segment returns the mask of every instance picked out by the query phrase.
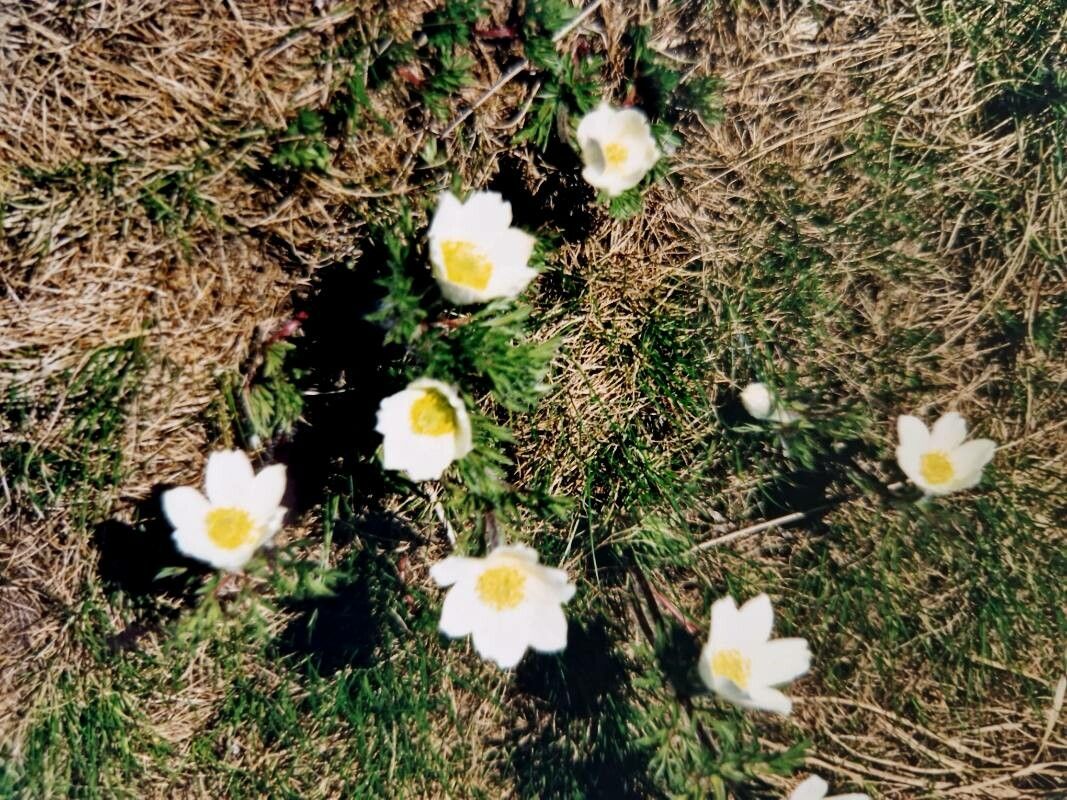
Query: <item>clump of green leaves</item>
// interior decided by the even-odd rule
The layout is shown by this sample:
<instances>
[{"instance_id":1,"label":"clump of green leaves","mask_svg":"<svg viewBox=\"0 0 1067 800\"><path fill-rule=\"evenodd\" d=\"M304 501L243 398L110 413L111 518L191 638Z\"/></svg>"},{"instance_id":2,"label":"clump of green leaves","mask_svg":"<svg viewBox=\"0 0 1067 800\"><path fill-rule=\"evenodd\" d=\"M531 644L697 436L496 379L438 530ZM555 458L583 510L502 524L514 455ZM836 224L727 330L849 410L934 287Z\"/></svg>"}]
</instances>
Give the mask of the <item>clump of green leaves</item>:
<instances>
[{"instance_id":1,"label":"clump of green leaves","mask_svg":"<svg viewBox=\"0 0 1067 800\"><path fill-rule=\"evenodd\" d=\"M471 71L474 65L473 60L464 50L470 42L475 21L486 13L484 0L448 0L442 8L432 12L425 17L423 27L429 53L428 73L420 88L423 102L436 118L443 119L448 115L448 99L473 81Z\"/></svg>"},{"instance_id":2,"label":"clump of green leaves","mask_svg":"<svg viewBox=\"0 0 1067 800\"><path fill-rule=\"evenodd\" d=\"M641 107L654 123L676 124L686 113L696 114L705 124L718 123L722 118L721 79L711 75L686 76L680 69L659 54L650 46L651 30L646 26L636 26L627 33L631 49L629 64L633 85Z\"/></svg>"},{"instance_id":3,"label":"clump of green leaves","mask_svg":"<svg viewBox=\"0 0 1067 800\"><path fill-rule=\"evenodd\" d=\"M297 345L291 341L281 340L268 343L263 350L260 365L246 385L238 375L224 376L222 388L223 399L231 419L246 420L251 435L263 441L290 433L303 412L303 397L298 387L303 374L302 370L292 364L288 357L296 350Z\"/></svg>"},{"instance_id":4,"label":"clump of green leaves","mask_svg":"<svg viewBox=\"0 0 1067 800\"><path fill-rule=\"evenodd\" d=\"M528 3L522 29L525 51L530 64L539 71L539 77L542 82L526 125L515 137L515 143L530 141L543 150L548 146L554 131L565 127L570 114L584 114L592 109L599 95L599 79L603 60L599 55L577 58L558 52L553 35L576 15L577 9L562 0L534 0Z\"/></svg>"},{"instance_id":5,"label":"clump of green leaves","mask_svg":"<svg viewBox=\"0 0 1067 800\"><path fill-rule=\"evenodd\" d=\"M637 105L648 115L653 136L663 154L669 155L680 145L680 139L676 131L678 125L687 113L695 114L706 124L716 123L722 119L721 89L723 84L717 77L709 75L686 77L683 72L657 53L650 45L651 30L646 26L636 26L629 31L628 38L631 49L628 66L631 77L631 93L636 97ZM615 197L600 193L599 200L608 207L610 215L618 220L635 216L642 209L644 193L648 186L666 176L669 168L667 159L661 158L639 185Z\"/></svg>"},{"instance_id":6,"label":"clump of green leaves","mask_svg":"<svg viewBox=\"0 0 1067 800\"><path fill-rule=\"evenodd\" d=\"M511 461L505 452L514 442L510 430L498 420L473 412L476 397L487 394L507 413L529 413L549 388L547 377L558 346L555 341L536 342L531 339L531 307L523 301L495 301L472 313L460 314L448 307L432 290L419 290L415 276L426 270L426 253L419 241L411 208L405 205L376 227L372 234L384 250L383 275L376 281L384 294L379 306L367 319L385 328L385 343L400 346L403 354L395 361L395 373L406 380L427 376L458 386L472 415L474 450L456 465L463 491L452 492L454 502L472 513L475 507L492 510L515 507L517 495L504 480Z\"/></svg>"},{"instance_id":7,"label":"clump of green leaves","mask_svg":"<svg viewBox=\"0 0 1067 800\"><path fill-rule=\"evenodd\" d=\"M269 160L272 165L281 169L299 172L313 170L322 172L328 169L331 161L331 156L324 134L324 120L321 113L312 109L306 108L300 110L276 142Z\"/></svg>"}]
</instances>

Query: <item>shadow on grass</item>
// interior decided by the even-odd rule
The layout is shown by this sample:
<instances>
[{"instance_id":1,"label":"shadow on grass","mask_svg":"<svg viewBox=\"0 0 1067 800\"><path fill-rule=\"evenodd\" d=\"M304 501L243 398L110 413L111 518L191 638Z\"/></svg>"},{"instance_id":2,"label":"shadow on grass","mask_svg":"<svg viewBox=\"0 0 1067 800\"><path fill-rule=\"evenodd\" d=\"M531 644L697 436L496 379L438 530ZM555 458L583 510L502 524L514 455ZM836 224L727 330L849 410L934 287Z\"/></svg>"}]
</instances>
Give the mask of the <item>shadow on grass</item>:
<instances>
[{"instance_id":1,"label":"shadow on grass","mask_svg":"<svg viewBox=\"0 0 1067 800\"><path fill-rule=\"evenodd\" d=\"M332 595L294 599L284 602L285 609L297 615L276 640L275 648L278 656L304 662L308 670L319 676L328 677L347 667L369 667L378 661L377 649L385 640L389 626L403 626L402 616L395 607L405 596L404 588L396 567L387 555L363 549L346 559L340 570L346 577L332 586Z\"/></svg>"},{"instance_id":2,"label":"shadow on grass","mask_svg":"<svg viewBox=\"0 0 1067 800\"><path fill-rule=\"evenodd\" d=\"M537 713L551 715L552 725L536 725L537 734L530 739L525 731L514 734L509 746L512 753L509 766L514 771L518 796L526 798L571 797L639 798L656 796L648 777L648 755L635 741L628 721L632 712L625 694L627 684L627 664L617 650L607 623L597 620L585 625L570 624L567 649L557 656L527 656L517 669L515 687L520 695L533 700Z\"/></svg>"},{"instance_id":3,"label":"shadow on grass","mask_svg":"<svg viewBox=\"0 0 1067 800\"><path fill-rule=\"evenodd\" d=\"M557 230L563 242L579 242L585 240L596 227L595 192L581 177L581 163L576 153L568 147L559 146L551 154L556 167L547 169L539 176L532 175L527 161L515 155L501 156L497 173L486 188L491 191L499 192L512 207L514 225L532 232L544 228Z\"/></svg>"},{"instance_id":4,"label":"shadow on grass","mask_svg":"<svg viewBox=\"0 0 1067 800\"><path fill-rule=\"evenodd\" d=\"M172 537L173 529L163 514L161 503L162 494L173 486L161 484L154 487L148 497L135 505L133 525L112 518L97 525L93 534L92 542L99 554L98 572L105 589L112 591L122 591L134 598L168 596L178 599L182 606L194 603L196 591L195 581L189 581L190 574L204 574L209 571L205 565L184 556L176 550ZM188 572L157 579L157 575L165 568L183 568Z\"/></svg>"}]
</instances>

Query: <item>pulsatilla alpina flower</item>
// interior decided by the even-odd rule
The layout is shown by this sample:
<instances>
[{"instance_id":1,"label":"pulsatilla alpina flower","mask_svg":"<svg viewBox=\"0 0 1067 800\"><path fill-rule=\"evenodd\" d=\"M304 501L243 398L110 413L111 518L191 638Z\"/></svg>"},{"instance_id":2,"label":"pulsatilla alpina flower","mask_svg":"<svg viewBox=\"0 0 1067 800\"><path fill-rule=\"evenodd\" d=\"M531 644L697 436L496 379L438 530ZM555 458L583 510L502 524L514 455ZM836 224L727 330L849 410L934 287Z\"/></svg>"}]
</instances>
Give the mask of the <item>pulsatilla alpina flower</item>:
<instances>
[{"instance_id":1,"label":"pulsatilla alpina flower","mask_svg":"<svg viewBox=\"0 0 1067 800\"><path fill-rule=\"evenodd\" d=\"M748 414L754 418L762 421L769 420L785 425L797 420L798 416L782 406L779 400L764 383L749 383L741 392L741 402Z\"/></svg>"},{"instance_id":2,"label":"pulsatilla alpina flower","mask_svg":"<svg viewBox=\"0 0 1067 800\"><path fill-rule=\"evenodd\" d=\"M993 457L996 447L995 442L984 438L966 441L967 431L965 420L957 413L949 412L938 418L931 431L918 417L906 415L897 418L899 442L896 452L898 464L912 482L929 495L946 495L953 492L974 487L981 481L983 468Z\"/></svg>"},{"instance_id":3,"label":"pulsatilla alpina flower","mask_svg":"<svg viewBox=\"0 0 1067 800\"><path fill-rule=\"evenodd\" d=\"M428 233L432 271L444 297L451 302L461 304L485 302L499 298L515 298L538 273L528 265L536 241L533 236L511 226L511 206L496 192L474 192L465 203L446 191L441 196Z\"/></svg>"},{"instance_id":4,"label":"pulsatilla alpina flower","mask_svg":"<svg viewBox=\"0 0 1067 800\"><path fill-rule=\"evenodd\" d=\"M852 793L827 797L828 786L827 782L817 775L812 775L793 789L787 800L870 800L869 795L862 793Z\"/></svg>"},{"instance_id":5,"label":"pulsatilla alpina flower","mask_svg":"<svg viewBox=\"0 0 1067 800\"><path fill-rule=\"evenodd\" d=\"M166 491L161 499L164 513L174 528L173 539L178 550L185 555L209 563L212 567L239 572L258 548L268 542L281 526L286 509L280 505L286 486L286 466L281 464L269 466L255 474L248 456L238 449L213 452L208 459L205 471L206 496L193 487L180 487Z\"/></svg>"},{"instance_id":6,"label":"pulsatilla alpina flower","mask_svg":"<svg viewBox=\"0 0 1067 800\"><path fill-rule=\"evenodd\" d=\"M412 382L403 390L382 400L378 409L376 430L383 435L383 464L386 469L399 471L414 481L439 479L447 467L454 461L467 455L472 447L471 425L466 407L454 388L437 380L423 378Z\"/></svg>"},{"instance_id":7,"label":"pulsatilla alpina flower","mask_svg":"<svg viewBox=\"0 0 1067 800\"><path fill-rule=\"evenodd\" d=\"M645 114L637 108L616 109L602 102L597 108L583 117L577 129L577 137L584 163L583 178L591 185L614 197L636 186L659 159L660 154Z\"/></svg>"},{"instance_id":8,"label":"pulsatilla alpina flower","mask_svg":"<svg viewBox=\"0 0 1067 800\"><path fill-rule=\"evenodd\" d=\"M699 672L704 683L721 697L744 708L768 710L785 715L790 713L792 706L790 699L773 687L785 684L807 672L810 665L810 655L806 640L799 638L770 640L773 623L773 612L770 599L765 593L749 600L739 610L732 596L726 596L712 605L709 639L702 651L699 662Z\"/></svg>"},{"instance_id":9,"label":"pulsatilla alpina flower","mask_svg":"<svg viewBox=\"0 0 1067 800\"><path fill-rule=\"evenodd\" d=\"M430 573L439 586L451 586L443 604L439 628L447 636L455 638L471 635L475 649L480 655L504 668L515 667L528 648L548 653L564 650L567 640L567 624L562 605L570 600L576 588L564 571L539 565L537 551L522 545L504 545L496 548L484 558L450 556L432 566Z\"/></svg>"}]
</instances>

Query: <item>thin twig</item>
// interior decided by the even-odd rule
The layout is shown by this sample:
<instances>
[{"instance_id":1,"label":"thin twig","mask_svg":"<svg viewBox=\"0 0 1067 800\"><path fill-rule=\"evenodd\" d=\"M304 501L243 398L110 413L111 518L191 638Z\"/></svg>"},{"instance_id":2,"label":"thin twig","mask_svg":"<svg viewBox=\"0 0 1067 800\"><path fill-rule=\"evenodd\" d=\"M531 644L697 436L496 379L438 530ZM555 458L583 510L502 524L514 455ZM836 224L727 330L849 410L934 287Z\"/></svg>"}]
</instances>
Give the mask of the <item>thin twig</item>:
<instances>
[{"instance_id":1,"label":"thin twig","mask_svg":"<svg viewBox=\"0 0 1067 800\"><path fill-rule=\"evenodd\" d=\"M498 80L471 105L458 115L438 136L443 138L449 135L468 118L478 108L486 102L519 74L530 65L529 59L523 58L502 75ZM603 0L594 0L569 22L558 30L552 37L553 43L558 43L576 28L602 4Z\"/></svg>"},{"instance_id":2,"label":"thin twig","mask_svg":"<svg viewBox=\"0 0 1067 800\"><path fill-rule=\"evenodd\" d=\"M752 534L773 528L782 527L797 522L851 500L858 499L855 495L836 496L823 504L804 511L792 512L770 520L766 520L698 544L689 550L690 554L728 543ZM895 491L903 487L903 482L897 482L886 486L886 491Z\"/></svg>"}]
</instances>

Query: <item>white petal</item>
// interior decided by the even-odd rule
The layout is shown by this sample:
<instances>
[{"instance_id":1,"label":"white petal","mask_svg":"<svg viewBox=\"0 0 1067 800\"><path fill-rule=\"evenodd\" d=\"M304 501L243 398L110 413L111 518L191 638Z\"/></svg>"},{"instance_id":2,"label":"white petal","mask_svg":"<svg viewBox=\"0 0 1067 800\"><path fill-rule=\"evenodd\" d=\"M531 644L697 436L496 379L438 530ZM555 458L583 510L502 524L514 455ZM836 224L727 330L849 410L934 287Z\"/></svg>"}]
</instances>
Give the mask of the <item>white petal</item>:
<instances>
[{"instance_id":1,"label":"white petal","mask_svg":"<svg viewBox=\"0 0 1067 800\"><path fill-rule=\"evenodd\" d=\"M422 436L409 433L397 433L385 436L383 444L383 465L385 469L402 472L408 479L416 482L439 479L456 458L456 439L451 436Z\"/></svg>"},{"instance_id":2,"label":"white petal","mask_svg":"<svg viewBox=\"0 0 1067 800\"><path fill-rule=\"evenodd\" d=\"M827 782L817 775L811 775L794 789L789 796L789 800L823 800L829 788Z\"/></svg>"},{"instance_id":3,"label":"white petal","mask_svg":"<svg viewBox=\"0 0 1067 800\"><path fill-rule=\"evenodd\" d=\"M771 393L765 384L757 382L746 385L740 395L742 404L749 415L758 420L765 420L771 415L774 403Z\"/></svg>"},{"instance_id":4,"label":"white petal","mask_svg":"<svg viewBox=\"0 0 1067 800\"><path fill-rule=\"evenodd\" d=\"M781 692L773 688L765 687L751 688L748 693L749 699L748 707L769 711L783 715L790 715L792 708L792 701Z\"/></svg>"},{"instance_id":5,"label":"white petal","mask_svg":"<svg viewBox=\"0 0 1067 800\"><path fill-rule=\"evenodd\" d=\"M784 638L765 642L752 652L752 669L751 680L756 685L775 686L787 683L808 672L810 667L811 657L807 641L801 638Z\"/></svg>"},{"instance_id":6,"label":"white petal","mask_svg":"<svg viewBox=\"0 0 1067 800\"><path fill-rule=\"evenodd\" d=\"M501 544L494 548L487 556L487 560L510 559L512 558L521 560L529 564L539 564L539 555L536 549L524 544Z\"/></svg>"},{"instance_id":7,"label":"white petal","mask_svg":"<svg viewBox=\"0 0 1067 800\"><path fill-rule=\"evenodd\" d=\"M598 139L609 133L612 129L615 112L607 103L602 102L597 108L585 115L579 123L576 133L580 145L593 139Z\"/></svg>"},{"instance_id":8,"label":"white petal","mask_svg":"<svg viewBox=\"0 0 1067 800\"><path fill-rule=\"evenodd\" d=\"M731 647L742 638L741 619L734 599L729 595L714 602L711 609L711 619L708 644L713 650L724 649Z\"/></svg>"},{"instance_id":9,"label":"white petal","mask_svg":"<svg viewBox=\"0 0 1067 800\"><path fill-rule=\"evenodd\" d=\"M432 239L450 231L461 230L465 227L464 222L463 205L455 195L446 191L439 196L438 203L427 236Z\"/></svg>"},{"instance_id":10,"label":"white petal","mask_svg":"<svg viewBox=\"0 0 1067 800\"><path fill-rule=\"evenodd\" d=\"M188 557L205 562L215 568L236 572L240 571L255 552L255 543L232 549L220 548L209 539L202 524L197 527L177 528L172 535L177 550Z\"/></svg>"},{"instance_id":11,"label":"white petal","mask_svg":"<svg viewBox=\"0 0 1067 800\"><path fill-rule=\"evenodd\" d=\"M534 649L546 653L559 652L566 648L567 640L567 622L564 612L554 597L549 596L543 601L538 603L531 609L530 618L529 645Z\"/></svg>"},{"instance_id":12,"label":"white petal","mask_svg":"<svg viewBox=\"0 0 1067 800\"><path fill-rule=\"evenodd\" d=\"M274 464L263 469L255 476L252 482L250 495L246 499L246 509L257 522L265 527L269 527L274 520L281 503L286 487L286 466L282 464Z\"/></svg>"},{"instance_id":13,"label":"white petal","mask_svg":"<svg viewBox=\"0 0 1067 800\"><path fill-rule=\"evenodd\" d=\"M928 491L928 485L922 476L920 467L923 451L914 443L899 445L896 449L896 456L897 462L903 472L916 485Z\"/></svg>"},{"instance_id":14,"label":"white petal","mask_svg":"<svg viewBox=\"0 0 1067 800\"><path fill-rule=\"evenodd\" d=\"M758 644L765 643L770 637L773 626L773 611L771 601L768 595L763 593L746 601L739 609L739 623L743 634L742 643L746 648Z\"/></svg>"},{"instance_id":15,"label":"white petal","mask_svg":"<svg viewBox=\"0 0 1067 800\"><path fill-rule=\"evenodd\" d=\"M206 465L205 476L206 495L213 505L242 507L249 493L254 477L253 467L247 455L241 450L221 450L211 454Z\"/></svg>"},{"instance_id":16,"label":"white petal","mask_svg":"<svg viewBox=\"0 0 1067 800\"><path fill-rule=\"evenodd\" d=\"M963 443L966 438L967 430L966 424L962 416L955 412L950 412L942 415L934 424L930 436L930 447L937 450L950 451Z\"/></svg>"},{"instance_id":17,"label":"white petal","mask_svg":"<svg viewBox=\"0 0 1067 800\"><path fill-rule=\"evenodd\" d=\"M616 197L640 183L640 176L635 181L632 176L622 175L610 170L598 171L592 167L587 167L583 172L583 178L592 186L603 191L610 197Z\"/></svg>"},{"instance_id":18,"label":"white petal","mask_svg":"<svg viewBox=\"0 0 1067 800\"><path fill-rule=\"evenodd\" d=\"M995 453L996 443L988 439L975 439L961 445L950 453L950 460L958 477L954 484L954 489L971 488L980 481L984 466L989 463Z\"/></svg>"},{"instance_id":19,"label":"white petal","mask_svg":"<svg viewBox=\"0 0 1067 800\"><path fill-rule=\"evenodd\" d=\"M191 487L178 487L167 491L162 496L161 501L164 513L173 528L193 528L204 525L206 516L210 509L210 505L207 499L197 490Z\"/></svg>"},{"instance_id":20,"label":"white petal","mask_svg":"<svg viewBox=\"0 0 1067 800\"><path fill-rule=\"evenodd\" d=\"M467 579L472 579L481 571L483 563L482 559L454 556L449 556L444 559L433 564L430 569L430 577L440 586L448 586Z\"/></svg>"},{"instance_id":21,"label":"white petal","mask_svg":"<svg viewBox=\"0 0 1067 800\"><path fill-rule=\"evenodd\" d=\"M463 220L472 226L483 230L506 229L511 225L512 215L510 203L504 200L501 194L496 192L476 191L471 194L463 207Z\"/></svg>"},{"instance_id":22,"label":"white petal","mask_svg":"<svg viewBox=\"0 0 1067 800\"><path fill-rule=\"evenodd\" d=\"M848 793L841 795L835 795L825 799L828 800L871 800L870 796L864 793Z\"/></svg>"},{"instance_id":23,"label":"white petal","mask_svg":"<svg viewBox=\"0 0 1067 800\"><path fill-rule=\"evenodd\" d=\"M910 447L923 452L929 449L930 433L925 424L919 418L909 415L900 415L897 420L898 440L900 447Z\"/></svg>"},{"instance_id":24,"label":"white petal","mask_svg":"<svg viewBox=\"0 0 1067 800\"><path fill-rule=\"evenodd\" d=\"M452 587L447 593L443 603L438 627L441 632L450 637L457 638L465 636L471 633L475 627L475 623L482 609L469 585L461 584Z\"/></svg>"},{"instance_id":25,"label":"white petal","mask_svg":"<svg viewBox=\"0 0 1067 800\"><path fill-rule=\"evenodd\" d=\"M516 666L529 646L530 626L525 602L512 612L500 613L490 611L484 612L476 619L472 639L475 649L482 657L495 662L502 668L508 669Z\"/></svg>"}]
</instances>

